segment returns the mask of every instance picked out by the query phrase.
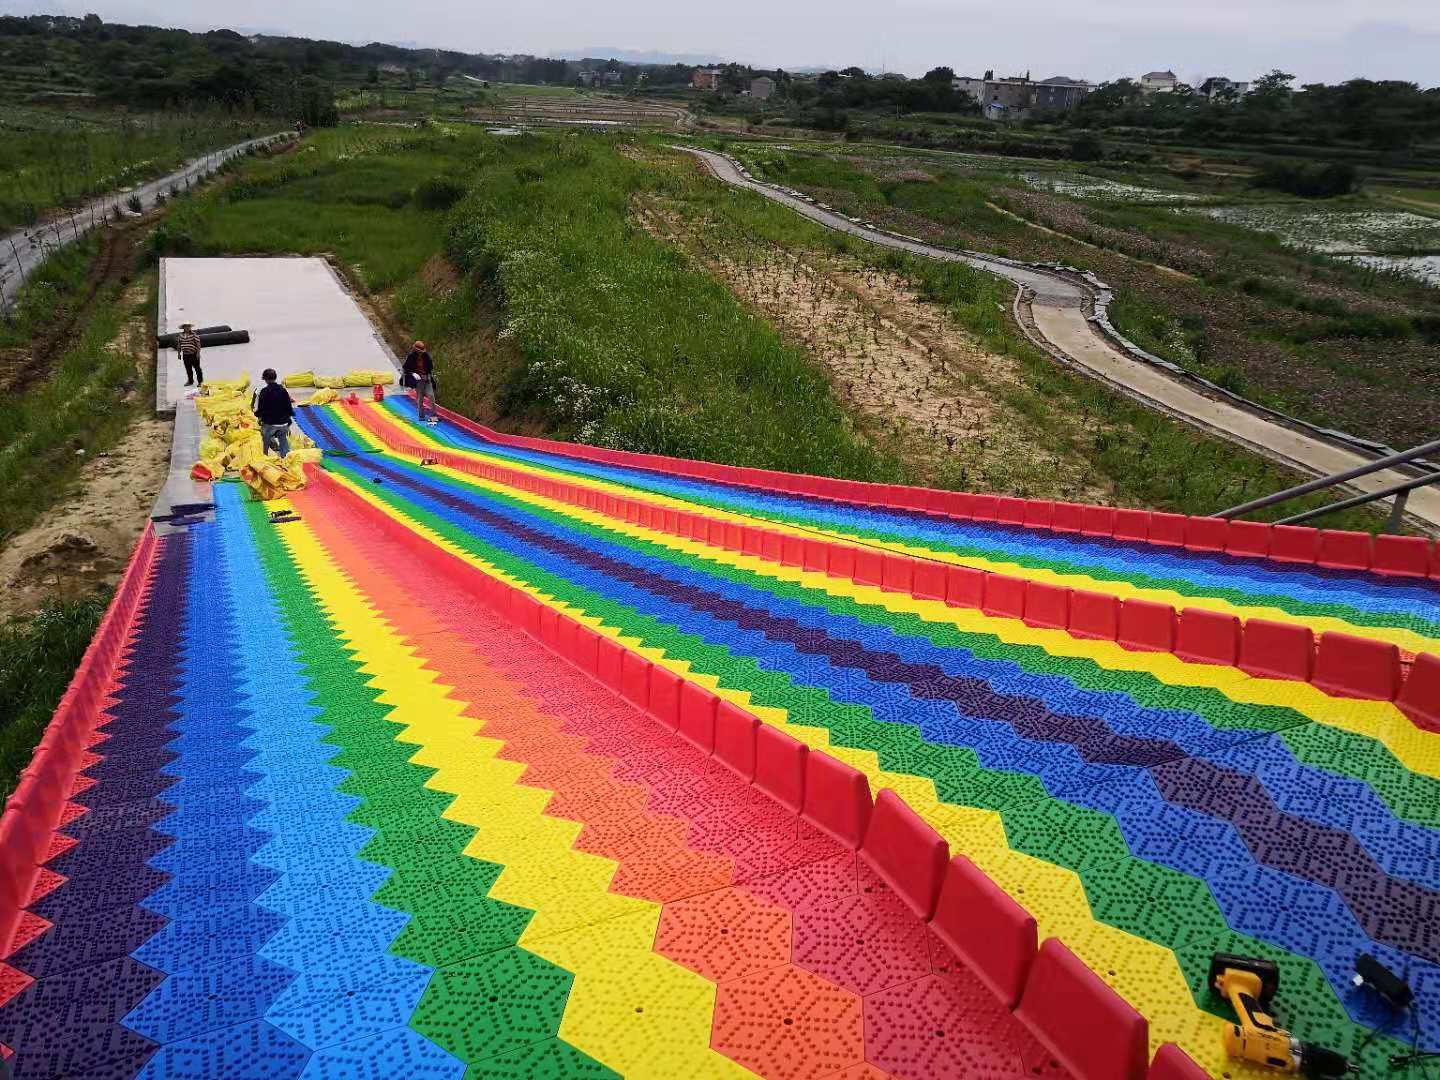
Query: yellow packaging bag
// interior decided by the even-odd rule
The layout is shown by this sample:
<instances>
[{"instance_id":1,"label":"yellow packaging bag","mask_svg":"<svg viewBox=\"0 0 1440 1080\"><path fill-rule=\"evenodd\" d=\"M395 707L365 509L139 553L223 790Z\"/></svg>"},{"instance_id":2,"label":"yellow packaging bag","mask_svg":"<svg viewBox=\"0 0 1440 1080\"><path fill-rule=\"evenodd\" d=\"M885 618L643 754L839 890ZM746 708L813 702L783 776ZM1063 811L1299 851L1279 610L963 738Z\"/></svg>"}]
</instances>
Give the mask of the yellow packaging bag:
<instances>
[{"instance_id":1,"label":"yellow packaging bag","mask_svg":"<svg viewBox=\"0 0 1440 1080\"><path fill-rule=\"evenodd\" d=\"M264 458L263 441L259 435L252 433L250 437L232 445L225 459L225 463L230 469L241 470L245 467Z\"/></svg>"},{"instance_id":2,"label":"yellow packaging bag","mask_svg":"<svg viewBox=\"0 0 1440 1080\"><path fill-rule=\"evenodd\" d=\"M311 387L316 385L314 371L307 370L286 374L281 381L286 387Z\"/></svg>"},{"instance_id":3,"label":"yellow packaging bag","mask_svg":"<svg viewBox=\"0 0 1440 1080\"><path fill-rule=\"evenodd\" d=\"M345 387L344 376L321 376L317 375L314 379L314 385L319 388L340 389Z\"/></svg>"},{"instance_id":4,"label":"yellow packaging bag","mask_svg":"<svg viewBox=\"0 0 1440 1080\"><path fill-rule=\"evenodd\" d=\"M367 369L352 369L344 374L344 385L348 387L360 387L373 385L373 373Z\"/></svg>"},{"instance_id":5,"label":"yellow packaging bag","mask_svg":"<svg viewBox=\"0 0 1440 1080\"><path fill-rule=\"evenodd\" d=\"M319 447L304 447L292 449L289 455L284 460L288 466L294 464L303 465L308 463L317 464L322 460L323 452Z\"/></svg>"},{"instance_id":6,"label":"yellow packaging bag","mask_svg":"<svg viewBox=\"0 0 1440 1080\"><path fill-rule=\"evenodd\" d=\"M326 388L317 391L306 400L298 403L300 406L323 405L335 401L339 395L336 389L330 388Z\"/></svg>"},{"instance_id":7,"label":"yellow packaging bag","mask_svg":"<svg viewBox=\"0 0 1440 1080\"><path fill-rule=\"evenodd\" d=\"M388 385L394 382L396 378L395 372L391 370L381 369L376 369L371 372L372 378L372 385Z\"/></svg>"}]
</instances>

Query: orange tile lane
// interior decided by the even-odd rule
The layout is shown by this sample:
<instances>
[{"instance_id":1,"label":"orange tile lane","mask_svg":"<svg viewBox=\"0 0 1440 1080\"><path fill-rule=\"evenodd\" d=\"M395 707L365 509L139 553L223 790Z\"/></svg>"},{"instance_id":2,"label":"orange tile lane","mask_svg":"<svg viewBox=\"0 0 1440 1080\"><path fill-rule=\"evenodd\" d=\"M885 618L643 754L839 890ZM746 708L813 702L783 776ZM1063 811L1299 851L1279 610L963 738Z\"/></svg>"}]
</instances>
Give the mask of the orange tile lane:
<instances>
[{"instance_id":1,"label":"orange tile lane","mask_svg":"<svg viewBox=\"0 0 1440 1080\"><path fill-rule=\"evenodd\" d=\"M485 735L505 744L499 755L527 765L520 782L554 792L545 813L583 824L575 847L618 863L610 890L663 904L654 950L718 985L712 1045L734 1060L766 1076L824 1078L870 1063L906 1077L962 1075L981 1065L995 1076L1054 1073L1043 1053L1002 1007L869 874L858 872L854 856L804 828L749 786L520 632L504 625L453 579L403 551L365 521L352 502L315 488L293 499L316 537L381 614L470 709Z\"/></svg>"}]
</instances>

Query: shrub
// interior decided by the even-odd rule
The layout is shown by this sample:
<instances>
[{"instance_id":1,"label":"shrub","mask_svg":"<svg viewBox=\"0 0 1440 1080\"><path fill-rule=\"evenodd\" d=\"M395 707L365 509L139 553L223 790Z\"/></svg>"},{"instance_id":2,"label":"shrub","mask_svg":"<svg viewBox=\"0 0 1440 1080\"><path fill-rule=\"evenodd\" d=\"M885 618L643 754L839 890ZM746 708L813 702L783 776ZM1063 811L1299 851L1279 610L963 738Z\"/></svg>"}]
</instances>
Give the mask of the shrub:
<instances>
[{"instance_id":1,"label":"shrub","mask_svg":"<svg viewBox=\"0 0 1440 1080\"><path fill-rule=\"evenodd\" d=\"M1075 136L1071 141L1068 152L1071 159L1078 161L1099 161L1104 159L1106 153L1104 144L1098 135L1090 131L1083 131Z\"/></svg>"},{"instance_id":2,"label":"shrub","mask_svg":"<svg viewBox=\"0 0 1440 1080\"><path fill-rule=\"evenodd\" d=\"M1311 163L1276 161L1264 165L1251 181L1251 186L1281 191L1306 198L1327 198L1352 193L1356 188L1358 176L1355 166L1347 162Z\"/></svg>"},{"instance_id":3,"label":"shrub","mask_svg":"<svg viewBox=\"0 0 1440 1080\"><path fill-rule=\"evenodd\" d=\"M416 206L423 210L443 211L451 208L465 193L465 187L459 182L446 176L435 176L421 182L414 190L413 199Z\"/></svg>"}]
</instances>

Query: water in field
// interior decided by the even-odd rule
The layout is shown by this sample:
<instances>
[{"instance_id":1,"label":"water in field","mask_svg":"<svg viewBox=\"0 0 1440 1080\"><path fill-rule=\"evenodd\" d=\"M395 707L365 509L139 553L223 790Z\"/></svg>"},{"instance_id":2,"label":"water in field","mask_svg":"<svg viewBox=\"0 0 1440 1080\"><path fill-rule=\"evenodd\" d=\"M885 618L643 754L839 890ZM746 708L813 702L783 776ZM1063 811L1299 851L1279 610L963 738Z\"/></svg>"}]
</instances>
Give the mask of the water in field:
<instances>
[{"instance_id":1,"label":"water in field","mask_svg":"<svg viewBox=\"0 0 1440 1080\"><path fill-rule=\"evenodd\" d=\"M1084 174L1056 172L1024 172L1018 177L1029 186L1078 199L1120 201L1156 205L1189 203L1205 197L1194 193L1141 186Z\"/></svg>"},{"instance_id":2,"label":"water in field","mask_svg":"<svg viewBox=\"0 0 1440 1080\"><path fill-rule=\"evenodd\" d=\"M1440 287L1440 255L1401 256L1363 255L1352 254L1339 256L1349 261L1379 269L1397 272L1422 281L1430 285Z\"/></svg>"},{"instance_id":3,"label":"water in field","mask_svg":"<svg viewBox=\"0 0 1440 1080\"><path fill-rule=\"evenodd\" d=\"M1393 210L1316 208L1288 204L1282 205L1224 206L1205 207L1197 211L1219 220L1259 231L1275 233L1289 246L1323 253L1368 255L1403 249L1440 250L1440 220L1405 211Z\"/></svg>"}]
</instances>

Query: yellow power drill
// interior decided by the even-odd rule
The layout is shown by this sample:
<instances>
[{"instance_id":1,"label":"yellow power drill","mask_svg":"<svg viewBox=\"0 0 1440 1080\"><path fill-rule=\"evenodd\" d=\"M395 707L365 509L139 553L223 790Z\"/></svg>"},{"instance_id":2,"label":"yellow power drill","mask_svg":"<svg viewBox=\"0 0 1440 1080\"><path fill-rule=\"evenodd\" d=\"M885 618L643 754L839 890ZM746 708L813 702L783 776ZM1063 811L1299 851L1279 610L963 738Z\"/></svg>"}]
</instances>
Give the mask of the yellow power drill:
<instances>
[{"instance_id":1,"label":"yellow power drill","mask_svg":"<svg viewBox=\"0 0 1440 1080\"><path fill-rule=\"evenodd\" d=\"M1225 1049L1230 1057L1258 1064L1281 1072L1301 1074L1314 1080L1336 1080L1354 1071L1344 1056L1324 1047L1300 1042L1276 1024L1268 1011L1279 985L1279 967L1273 961L1218 953L1212 959L1209 974L1210 985L1232 1005L1238 1021L1225 1027L1223 1038Z\"/></svg>"}]
</instances>

